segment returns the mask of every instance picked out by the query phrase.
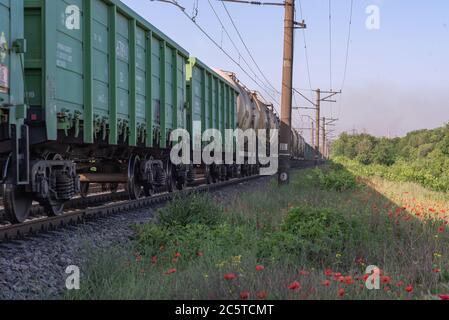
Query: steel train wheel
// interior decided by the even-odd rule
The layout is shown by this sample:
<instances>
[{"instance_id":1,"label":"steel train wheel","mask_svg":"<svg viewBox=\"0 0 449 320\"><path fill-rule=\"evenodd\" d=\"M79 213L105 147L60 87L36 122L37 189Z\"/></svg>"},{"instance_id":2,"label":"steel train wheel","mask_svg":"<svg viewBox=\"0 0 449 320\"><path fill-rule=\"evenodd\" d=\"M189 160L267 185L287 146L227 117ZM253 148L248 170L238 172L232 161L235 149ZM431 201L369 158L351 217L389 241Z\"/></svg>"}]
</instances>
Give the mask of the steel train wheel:
<instances>
[{"instance_id":1,"label":"steel train wheel","mask_svg":"<svg viewBox=\"0 0 449 320\"><path fill-rule=\"evenodd\" d=\"M139 155L132 155L129 161L128 170L128 181L127 190L131 199L134 200L141 199L145 194L144 185L139 181L140 179L139 175L141 162Z\"/></svg>"},{"instance_id":2,"label":"steel train wheel","mask_svg":"<svg viewBox=\"0 0 449 320\"><path fill-rule=\"evenodd\" d=\"M87 197L89 193L90 183L88 182L84 182L80 184L80 194L82 198L87 198Z\"/></svg>"},{"instance_id":3,"label":"steel train wheel","mask_svg":"<svg viewBox=\"0 0 449 320\"><path fill-rule=\"evenodd\" d=\"M33 201L29 194L26 193L24 187L21 186L17 187L11 184L2 184L2 192L4 204L4 213L7 220L13 224L17 224L22 223L28 218Z\"/></svg>"},{"instance_id":4,"label":"steel train wheel","mask_svg":"<svg viewBox=\"0 0 449 320\"><path fill-rule=\"evenodd\" d=\"M177 180L174 173L175 173L174 170L172 163L169 161L167 161L166 164L167 182L167 191L170 193L174 192L177 182Z\"/></svg>"},{"instance_id":5,"label":"steel train wheel","mask_svg":"<svg viewBox=\"0 0 449 320\"><path fill-rule=\"evenodd\" d=\"M65 202L51 201L53 200L47 200L43 205L44 209L48 216L53 217L59 216L63 214Z\"/></svg>"}]
</instances>

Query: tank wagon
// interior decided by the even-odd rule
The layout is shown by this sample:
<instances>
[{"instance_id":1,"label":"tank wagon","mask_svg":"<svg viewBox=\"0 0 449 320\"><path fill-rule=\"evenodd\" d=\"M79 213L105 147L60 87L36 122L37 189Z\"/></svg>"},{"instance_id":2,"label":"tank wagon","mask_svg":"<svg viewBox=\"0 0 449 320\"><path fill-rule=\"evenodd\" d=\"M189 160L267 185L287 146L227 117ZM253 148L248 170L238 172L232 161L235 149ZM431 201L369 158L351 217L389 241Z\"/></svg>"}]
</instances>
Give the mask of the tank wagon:
<instances>
[{"instance_id":1,"label":"tank wagon","mask_svg":"<svg viewBox=\"0 0 449 320\"><path fill-rule=\"evenodd\" d=\"M234 73L216 69L216 71L231 84L237 88L239 95L237 102L238 127L244 130L250 129L259 130L267 129L267 136L270 136L270 129L279 129L280 125L279 117L275 113L273 105L268 103L263 100L258 93L250 90L238 79ZM313 157L309 158L309 156L306 152L307 145L304 139L293 127L291 130L292 154L292 159L305 160L313 160ZM266 150L269 150L268 145Z\"/></svg>"},{"instance_id":2,"label":"tank wagon","mask_svg":"<svg viewBox=\"0 0 449 320\"><path fill-rule=\"evenodd\" d=\"M131 199L149 196L161 189L171 191L184 188L193 178L197 169L203 170L208 183L236 176L257 173L257 166L217 165L207 166L203 164L173 165L168 157L173 146L169 136L175 129L186 129L193 135L195 122L201 124L201 133L210 128L218 129L223 133L225 129L273 129L279 127L279 121L271 106L241 84L233 74L213 70L197 59L189 57L189 53L159 30L118 0L0 0L0 150L1 190L6 218L13 223L21 223L28 217L33 201L39 202L51 216L63 213L64 204L78 194L86 194L91 183L107 185L112 192L121 184L125 185ZM232 142L233 157L236 158L236 148ZM296 150L300 143L295 143Z\"/></svg>"}]
</instances>

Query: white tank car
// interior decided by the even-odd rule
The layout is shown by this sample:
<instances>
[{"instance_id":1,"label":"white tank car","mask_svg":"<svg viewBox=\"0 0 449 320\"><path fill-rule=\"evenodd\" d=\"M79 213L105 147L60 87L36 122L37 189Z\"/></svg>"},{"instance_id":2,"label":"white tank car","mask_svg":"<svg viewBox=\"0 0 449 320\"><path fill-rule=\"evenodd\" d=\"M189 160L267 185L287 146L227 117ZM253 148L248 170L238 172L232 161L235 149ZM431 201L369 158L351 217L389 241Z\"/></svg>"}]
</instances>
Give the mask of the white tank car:
<instances>
[{"instance_id":1,"label":"white tank car","mask_svg":"<svg viewBox=\"0 0 449 320\"><path fill-rule=\"evenodd\" d=\"M239 95L237 103L237 114L238 128L243 130L252 129L258 130L261 129L280 129L280 118L275 114L273 106L264 101L257 92L251 91L242 83L237 78L235 74L231 72L224 71L220 69L215 69L213 70L225 79L239 91ZM297 131L292 128L291 133L291 144L292 148L291 153L291 158L301 158L303 153L304 145L304 139Z\"/></svg>"},{"instance_id":2,"label":"white tank car","mask_svg":"<svg viewBox=\"0 0 449 320\"><path fill-rule=\"evenodd\" d=\"M215 73L216 72L224 78L235 87L239 91L239 96L237 102L237 127L243 130L251 129L255 129L259 122L260 113L259 112L255 101L254 101L252 93L238 80L234 73L229 72L218 69L214 69Z\"/></svg>"}]
</instances>

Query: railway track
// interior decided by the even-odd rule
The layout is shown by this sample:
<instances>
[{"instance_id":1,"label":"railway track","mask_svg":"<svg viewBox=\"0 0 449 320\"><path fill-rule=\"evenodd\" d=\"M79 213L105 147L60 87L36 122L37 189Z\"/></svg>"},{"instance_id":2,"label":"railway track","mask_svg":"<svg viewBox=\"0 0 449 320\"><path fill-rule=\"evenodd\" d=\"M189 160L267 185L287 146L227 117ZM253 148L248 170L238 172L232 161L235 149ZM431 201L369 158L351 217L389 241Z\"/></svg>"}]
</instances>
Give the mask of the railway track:
<instances>
[{"instance_id":1,"label":"railway track","mask_svg":"<svg viewBox=\"0 0 449 320\"><path fill-rule=\"evenodd\" d=\"M235 185L264 177L258 175L242 178L234 179L214 184L206 185L204 179L196 180L195 185L184 190L171 193L162 193L151 197L135 200L129 200L128 195L125 191L120 191L116 193L111 193L97 194L84 198L77 198L68 203L65 211L61 216L51 217L44 216L43 208L37 205L32 208L32 212L31 219L21 224L16 225L6 224L0 224L0 243L14 240L36 235L40 233L50 231L84 222L90 219L125 213L134 210L141 209L164 203L179 195L187 195L191 193L202 193L216 190L233 185ZM299 170L316 165L311 161L293 163L291 167Z\"/></svg>"}]
</instances>

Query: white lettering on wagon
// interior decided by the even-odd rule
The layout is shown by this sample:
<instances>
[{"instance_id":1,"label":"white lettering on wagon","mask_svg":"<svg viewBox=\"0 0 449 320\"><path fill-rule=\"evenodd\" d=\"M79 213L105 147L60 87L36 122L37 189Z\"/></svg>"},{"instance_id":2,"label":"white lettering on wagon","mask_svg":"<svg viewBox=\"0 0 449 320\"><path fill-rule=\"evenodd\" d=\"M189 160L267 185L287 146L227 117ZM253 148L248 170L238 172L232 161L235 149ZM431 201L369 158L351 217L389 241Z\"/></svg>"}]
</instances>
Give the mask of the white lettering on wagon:
<instances>
[{"instance_id":1,"label":"white lettering on wagon","mask_svg":"<svg viewBox=\"0 0 449 320\"><path fill-rule=\"evenodd\" d=\"M57 60L56 62L58 67L67 68L67 63L72 63L73 61L73 57L72 52L73 54L73 50L72 48L68 46L58 42L57 45L57 49L56 56Z\"/></svg>"}]
</instances>

